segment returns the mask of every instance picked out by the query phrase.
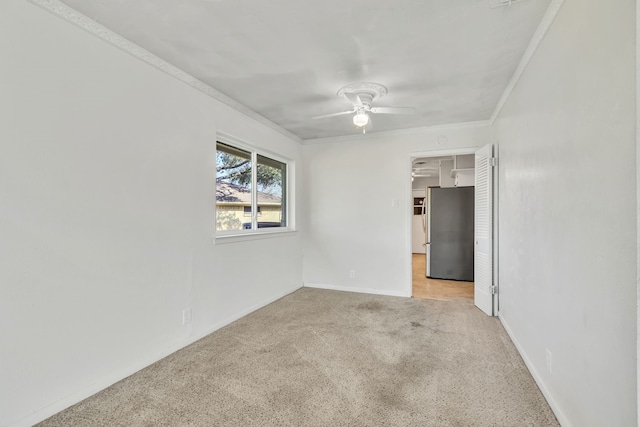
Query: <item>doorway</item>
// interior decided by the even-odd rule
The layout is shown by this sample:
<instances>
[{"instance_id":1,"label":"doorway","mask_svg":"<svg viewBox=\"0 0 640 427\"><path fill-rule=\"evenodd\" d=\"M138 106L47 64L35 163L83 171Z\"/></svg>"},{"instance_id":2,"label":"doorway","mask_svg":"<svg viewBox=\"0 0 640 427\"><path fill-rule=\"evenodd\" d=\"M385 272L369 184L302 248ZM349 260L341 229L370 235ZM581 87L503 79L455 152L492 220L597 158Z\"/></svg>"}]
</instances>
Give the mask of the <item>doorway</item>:
<instances>
[{"instance_id":1,"label":"doorway","mask_svg":"<svg viewBox=\"0 0 640 427\"><path fill-rule=\"evenodd\" d=\"M498 314L499 296L497 247L498 241L498 229L496 225L498 210L498 203L496 196L498 183L497 179L498 149L492 143L479 148L446 150L418 153L410 153L408 174L409 194L413 197L413 185L417 178L433 178L419 175L431 175L428 167L419 168L414 164L422 159L453 156L453 163L443 166L440 161L438 171L439 187L461 187L474 185L474 228L472 240L473 246L473 304L489 316L494 316ZM426 279L448 279L428 273L431 267L430 260L434 262L437 257L431 255L433 241L425 240ZM407 263L408 277L413 279L412 227L408 226ZM466 167L464 155L473 159L473 169ZM413 280L408 280L407 295L413 295ZM429 186L425 190L425 204L429 207ZM425 238L430 239L436 235L430 232L428 224ZM443 182L451 178L455 180L454 184ZM413 216L414 208L407 214ZM420 271L419 263L415 269ZM457 160L464 160L460 164ZM416 276L421 278L421 273ZM413 220L409 219L409 225Z\"/></svg>"},{"instance_id":2,"label":"doorway","mask_svg":"<svg viewBox=\"0 0 640 427\"><path fill-rule=\"evenodd\" d=\"M411 189L413 202L411 228L411 295L415 298L438 300L465 300L473 303L474 295L473 266L474 250L474 239L473 232L474 216L473 197L475 157L473 149L453 152L411 157Z\"/></svg>"}]
</instances>

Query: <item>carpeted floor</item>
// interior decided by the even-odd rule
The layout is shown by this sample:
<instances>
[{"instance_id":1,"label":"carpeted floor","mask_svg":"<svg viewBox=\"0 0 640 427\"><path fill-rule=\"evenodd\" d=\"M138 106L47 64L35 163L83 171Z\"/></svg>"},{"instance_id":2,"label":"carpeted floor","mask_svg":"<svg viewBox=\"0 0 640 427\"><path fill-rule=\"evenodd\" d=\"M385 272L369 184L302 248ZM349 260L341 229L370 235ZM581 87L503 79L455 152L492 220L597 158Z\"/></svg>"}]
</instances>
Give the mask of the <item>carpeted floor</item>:
<instances>
[{"instance_id":1,"label":"carpeted floor","mask_svg":"<svg viewBox=\"0 0 640 427\"><path fill-rule=\"evenodd\" d=\"M423 426L558 426L556 419L498 320L484 315L467 300L447 301L421 300L304 288L243 318L43 422L39 426Z\"/></svg>"}]
</instances>

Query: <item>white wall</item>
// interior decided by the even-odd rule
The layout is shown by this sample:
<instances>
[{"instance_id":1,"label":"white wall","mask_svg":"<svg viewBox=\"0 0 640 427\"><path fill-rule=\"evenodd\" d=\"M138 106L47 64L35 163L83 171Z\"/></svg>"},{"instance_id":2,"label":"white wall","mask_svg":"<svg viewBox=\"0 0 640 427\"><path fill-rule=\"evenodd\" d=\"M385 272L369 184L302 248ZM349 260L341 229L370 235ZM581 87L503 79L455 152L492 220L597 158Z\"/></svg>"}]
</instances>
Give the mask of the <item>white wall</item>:
<instances>
[{"instance_id":1,"label":"white wall","mask_svg":"<svg viewBox=\"0 0 640 427\"><path fill-rule=\"evenodd\" d=\"M635 143L635 5L633 0L622 0L613 2L566 0L555 20L495 123L495 136L499 146L500 316L564 425L583 426L636 426L636 166ZM545 349L552 351L552 373L546 369Z\"/></svg>"},{"instance_id":2,"label":"white wall","mask_svg":"<svg viewBox=\"0 0 640 427\"><path fill-rule=\"evenodd\" d=\"M439 178L437 177L416 177L412 183L412 188L414 189L418 189L423 190L428 186L438 186L439 184Z\"/></svg>"},{"instance_id":3,"label":"white wall","mask_svg":"<svg viewBox=\"0 0 640 427\"><path fill-rule=\"evenodd\" d=\"M640 258L640 24L640 0L636 0L636 16L635 20L636 28L636 48L635 52L636 56L636 213L637 217L636 226L637 243L636 243L638 258ZM636 353L637 373L637 387L638 425L640 425L640 360L637 356L640 352L640 262L637 261L636 270L637 305L636 312L637 354Z\"/></svg>"},{"instance_id":4,"label":"white wall","mask_svg":"<svg viewBox=\"0 0 640 427\"><path fill-rule=\"evenodd\" d=\"M307 145L303 147L306 220L304 246L304 286L316 286L365 292L410 296L410 238L412 222L411 182L410 177L410 154L432 151L439 155L438 151L482 146L490 142L490 127L485 125L451 128L434 128L413 133L369 135ZM356 278L349 278L350 270L356 270ZM398 207L391 206L394 199L398 201Z\"/></svg>"},{"instance_id":5,"label":"white wall","mask_svg":"<svg viewBox=\"0 0 640 427\"><path fill-rule=\"evenodd\" d=\"M129 374L260 305L302 286L301 238L298 234L249 242L213 245L216 130L224 131L300 162L302 146L47 12L21 0L5 0L0 3L0 143L0 355L0 425L30 425ZM182 327L182 309L193 307L193 323Z\"/></svg>"}]
</instances>

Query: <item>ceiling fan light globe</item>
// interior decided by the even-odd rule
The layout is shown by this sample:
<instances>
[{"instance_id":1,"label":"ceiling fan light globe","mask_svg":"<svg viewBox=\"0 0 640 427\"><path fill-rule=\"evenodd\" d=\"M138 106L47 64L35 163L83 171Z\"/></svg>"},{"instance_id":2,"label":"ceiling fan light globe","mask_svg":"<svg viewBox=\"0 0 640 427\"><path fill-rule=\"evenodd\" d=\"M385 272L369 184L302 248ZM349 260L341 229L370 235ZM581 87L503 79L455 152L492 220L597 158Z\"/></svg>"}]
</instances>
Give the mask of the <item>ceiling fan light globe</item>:
<instances>
[{"instance_id":1,"label":"ceiling fan light globe","mask_svg":"<svg viewBox=\"0 0 640 427\"><path fill-rule=\"evenodd\" d=\"M353 118L353 122L355 126L360 127L366 126L369 122L369 118L368 114L364 113L357 113Z\"/></svg>"}]
</instances>

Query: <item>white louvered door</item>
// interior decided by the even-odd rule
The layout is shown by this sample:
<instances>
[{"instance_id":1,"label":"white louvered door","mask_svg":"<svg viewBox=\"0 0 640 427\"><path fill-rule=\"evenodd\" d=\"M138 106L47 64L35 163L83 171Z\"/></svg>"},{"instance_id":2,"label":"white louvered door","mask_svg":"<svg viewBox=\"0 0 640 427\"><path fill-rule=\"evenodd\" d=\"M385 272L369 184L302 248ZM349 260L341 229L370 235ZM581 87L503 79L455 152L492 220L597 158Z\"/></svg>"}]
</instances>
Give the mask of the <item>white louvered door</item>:
<instances>
[{"instance_id":1,"label":"white louvered door","mask_svg":"<svg viewBox=\"0 0 640 427\"><path fill-rule=\"evenodd\" d=\"M476 151L475 156L475 226L474 277L475 283L474 288L474 304L488 315L494 315L493 274L493 169L492 165L493 151L493 145L489 144Z\"/></svg>"}]
</instances>

